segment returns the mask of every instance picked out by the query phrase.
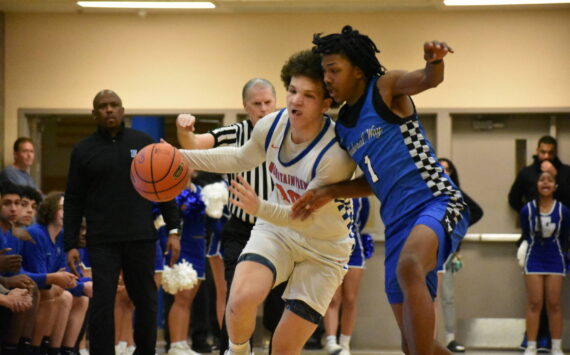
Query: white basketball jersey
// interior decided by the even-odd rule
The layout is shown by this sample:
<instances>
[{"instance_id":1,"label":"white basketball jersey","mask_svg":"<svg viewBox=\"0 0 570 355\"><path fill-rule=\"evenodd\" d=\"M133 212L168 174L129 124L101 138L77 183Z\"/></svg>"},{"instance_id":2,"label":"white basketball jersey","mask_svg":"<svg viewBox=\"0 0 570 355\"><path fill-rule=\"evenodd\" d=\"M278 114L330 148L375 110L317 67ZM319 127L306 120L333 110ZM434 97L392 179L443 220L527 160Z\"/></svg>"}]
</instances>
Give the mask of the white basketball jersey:
<instances>
[{"instance_id":1,"label":"white basketball jersey","mask_svg":"<svg viewBox=\"0 0 570 355\"><path fill-rule=\"evenodd\" d=\"M334 123L328 116L324 116L325 123L321 131L314 140L307 145L293 147L287 110L283 109L276 115L266 138L265 145L267 166L275 185L274 189L269 198L270 202L286 205L291 205L309 189L350 179L354 170L355 165L347 154L338 144L335 133ZM346 239L350 234L350 226L352 215L352 203L350 199L336 199L316 211L312 217L314 222L296 231L305 237L326 240L339 240ZM288 154L282 154L283 149L287 149Z\"/></svg>"}]
</instances>

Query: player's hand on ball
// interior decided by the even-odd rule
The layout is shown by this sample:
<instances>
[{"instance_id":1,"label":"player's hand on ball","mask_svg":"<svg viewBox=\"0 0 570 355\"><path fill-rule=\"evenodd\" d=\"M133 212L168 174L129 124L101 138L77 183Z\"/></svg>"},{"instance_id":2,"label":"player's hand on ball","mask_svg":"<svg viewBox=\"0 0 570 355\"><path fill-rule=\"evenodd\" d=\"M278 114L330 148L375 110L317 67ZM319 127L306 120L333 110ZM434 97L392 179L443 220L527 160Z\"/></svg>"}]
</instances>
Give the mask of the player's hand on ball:
<instances>
[{"instance_id":1,"label":"player's hand on ball","mask_svg":"<svg viewBox=\"0 0 570 355\"><path fill-rule=\"evenodd\" d=\"M256 214L259 208L260 202L258 197L255 191L240 174L237 177L239 182L233 180L228 190L238 199L230 199L231 203L241 208L249 214L254 215Z\"/></svg>"},{"instance_id":2,"label":"player's hand on ball","mask_svg":"<svg viewBox=\"0 0 570 355\"><path fill-rule=\"evenodd\" d=\"M177 116L176 124L177 128L183 130L187 131L194 132L196 119L193 115L189 114L181 114Z\"/></svg>"}]
</instances>

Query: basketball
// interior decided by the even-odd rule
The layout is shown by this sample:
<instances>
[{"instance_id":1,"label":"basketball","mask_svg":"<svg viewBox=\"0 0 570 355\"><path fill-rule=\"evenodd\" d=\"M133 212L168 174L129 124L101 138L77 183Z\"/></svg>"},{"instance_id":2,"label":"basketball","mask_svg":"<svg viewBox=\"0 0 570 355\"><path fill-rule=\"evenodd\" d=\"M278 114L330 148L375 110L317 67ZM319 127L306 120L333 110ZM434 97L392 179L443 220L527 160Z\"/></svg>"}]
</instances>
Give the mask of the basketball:
<instances>
[{"instance_id":1,"label":"basketball","mask_svg":"<svg viewBox=\"0 0 570 355\"><path fill-rule=\"evenodd\" d=\"M169 144L165 143L158 143L148 145L139 151L136 155L131 164L130 177L135 190L143 197L154 202L163 202L173 200L185 188L189 179L189 174L188 163L181 153L176 148Z\"/></svg>"}]
</instances>

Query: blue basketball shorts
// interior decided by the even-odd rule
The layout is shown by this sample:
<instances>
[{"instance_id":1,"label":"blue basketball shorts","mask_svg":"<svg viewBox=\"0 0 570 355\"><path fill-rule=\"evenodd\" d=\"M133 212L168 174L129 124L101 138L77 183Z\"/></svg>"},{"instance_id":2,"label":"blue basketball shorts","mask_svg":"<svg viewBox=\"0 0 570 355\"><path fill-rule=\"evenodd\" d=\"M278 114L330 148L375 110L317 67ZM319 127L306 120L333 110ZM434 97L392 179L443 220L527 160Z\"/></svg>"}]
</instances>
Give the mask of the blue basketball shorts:
<instances>
[{"instance_id":1,"label":"blue basketball shorts","mask_svg":"<svg viewBox=\"0 0 570 355\"><path fill-rule=\"evenodd\" d=\"M437 263L436 267L427 274L425 281L433 300L437 294L437 270L442 267L449 256L456 251L467 230L469 214L466 208L462 211L458 211L460 217L451 230L447 234L444 228L444 221L449 215L447 199L438 199L430 203L417 213L411 216L405 216L394 225L386 229L386 239L385 246L386 250L385 265L385 289L390 304L396 304L403 303L404 296L397 279L397 267L400 254L413 228L418 225L425 225L435 232L439 240L438 249Z\"/></svg>"}]
</instances>

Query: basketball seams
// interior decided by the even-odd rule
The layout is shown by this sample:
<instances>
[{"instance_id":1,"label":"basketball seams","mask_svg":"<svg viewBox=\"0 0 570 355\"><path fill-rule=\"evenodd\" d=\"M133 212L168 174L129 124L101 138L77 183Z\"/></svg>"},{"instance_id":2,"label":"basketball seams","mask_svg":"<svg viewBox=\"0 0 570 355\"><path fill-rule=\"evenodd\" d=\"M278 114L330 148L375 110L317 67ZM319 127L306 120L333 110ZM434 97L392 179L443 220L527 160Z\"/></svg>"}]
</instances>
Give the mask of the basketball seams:
<instances>
[{"instance_id":1,"label":"basketball seams","mask_svg":"<svg viewBox=\"0 0 570 355\"><path fill-rule=\"evenodd\" d=\"M156 195L157 200L160 200L160 197L157 191L154 178L154 174L153 163L154 152L156 148L156 145L152 145L152 150L150 154L150 172L153 190L154 190L154 194Z\"/></svg>"},{"instance_id":2,"label":"basketball seams","mask_svg":"<svg viewBox=\"0 0 570 355\"><path fill-rule=\"evenodd\" d=\"M171 150L170 148L171 156L170 163L163 177L159 178L161 179L154 180L154 176L153 178L153 182L155 183L159 183L160 182L170 175L171 171L177 156L176 157L176 152L174 147L172 146L170 146ZM153 152L154 154L154 149ZM152 163L151 166L152 168ZM154 173L154 168L153 171Z\"/></svg>"},{"instance_id":3,"label":"basketball seams","mask_svg":"<svg viewBox=\"0 0 570 355\"><path fill-rule=\"evenodd\" d=\"M150 181L143 178L140 174L138 170L139 163L138 165L135 160L136 159L138 155L137 155L131 164L133 166L134 166L135 173L139 179L143 182L150 184L153 184L153 182L151 179ZM154 147L153 148L154 150ZM143 149L144 151L144 148Z\"/></svg>"},{"instance_id":4,"label":"basketball seams","mask_svg":"<svg viewBox=\"0 0 570 355\"><path fill-rule=\"evenodd\" d=\"M166 149L161 150L162 146L158 146L155 142L151 147L145 147L140 151L147 150L150 152L144 152L147 159L141 162L135 158L131 164L131 178L134 188L140 195L149 200L157 202L162 202L169 201L175 198L186 185L189 175L188 162L174 147L170 147L171 154L162 154ZM166 174L155 180L155 177L165 169L160 169L167 165ZM172 175L181 169L181 176L175 177ZM162 159L162 155L167 155L166 159ZM156 160L154 154L160 154L156 156ZM175 171L172 170L176 167Z\"/></svg>"},{"instance_id":5,"label":"basketball seams","mask_svg":"<svg viewBox=\"0 0 570 355\"><path fill-rule=\"evenodd\" d=\"M175 188L185 181L184 180L188 174L188 170L187 169L183 177L181 179L180 178L176 184L169 187L165 189L161 190L159 190L155 188L155 192L152 191L148 191L140 189L138 191L145 194L162 194L171 190ZM154 187L155 187L155 185L151 185ZM163 201L162 199L161 197L161 201Z\"/></svg>"}]
</instances>

